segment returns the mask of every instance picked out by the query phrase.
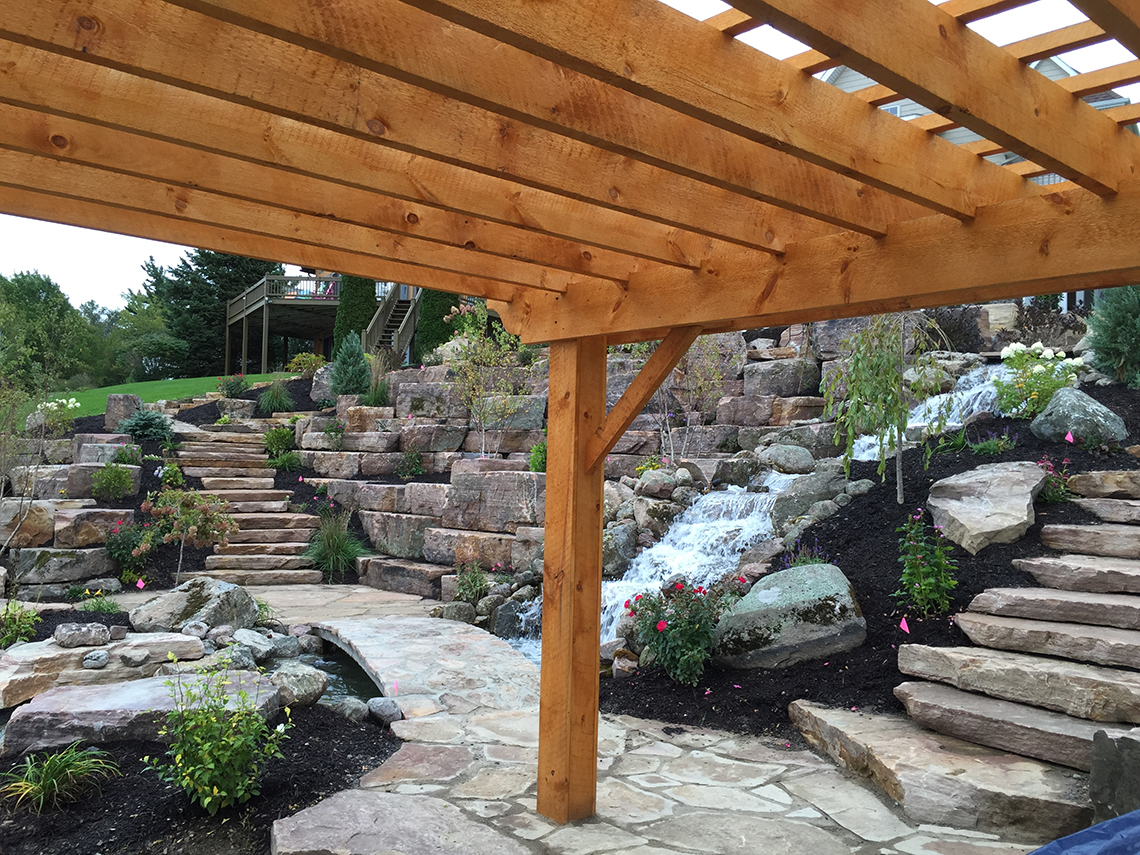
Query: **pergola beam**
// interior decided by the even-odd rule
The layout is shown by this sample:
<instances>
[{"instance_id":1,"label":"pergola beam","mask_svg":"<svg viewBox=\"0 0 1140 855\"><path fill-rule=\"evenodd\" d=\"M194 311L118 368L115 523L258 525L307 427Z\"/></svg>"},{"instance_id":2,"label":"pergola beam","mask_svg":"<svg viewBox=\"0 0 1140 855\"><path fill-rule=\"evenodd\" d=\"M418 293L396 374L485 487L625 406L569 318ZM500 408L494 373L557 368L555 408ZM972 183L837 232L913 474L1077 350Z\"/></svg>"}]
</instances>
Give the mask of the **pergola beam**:
<instances>
[{"instance_id":1,"label":"pergola beam","mask_svg":"<svg viewBox=\"0 0 1140 855\"><path fill-rule=\"evenodd\" d=\"M1140 56L1140 3L1135 0L1070 0L1073 6L1082 12L1091 20L1112 33L1114 38L1135 55Z\"/></svg>"},{"instance_id":2,"label":"pergola beam","mask_svg":"<svg viewBox=\"0 0 1140 855\"><path fill-rule=\"evenodd\" d=\"M1124 134L1092 108L979 35L927 0L870 0L855 7L818 0L736 0L740 8L766 18L783 31L827 53L898 92L1029 159L1034 160L1102 196L1115 192L1121 182L1130 178L1140 157L1140 140Z\"/></svg>"}]
</instances>

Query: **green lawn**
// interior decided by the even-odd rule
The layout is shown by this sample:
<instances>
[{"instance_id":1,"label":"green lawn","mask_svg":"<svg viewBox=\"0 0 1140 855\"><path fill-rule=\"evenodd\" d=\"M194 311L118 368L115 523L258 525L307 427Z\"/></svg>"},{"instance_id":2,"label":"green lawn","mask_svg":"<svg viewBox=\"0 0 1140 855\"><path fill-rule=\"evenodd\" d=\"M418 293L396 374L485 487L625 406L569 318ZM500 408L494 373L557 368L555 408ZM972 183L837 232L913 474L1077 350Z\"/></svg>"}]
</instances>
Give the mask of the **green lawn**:
<instances>
[{"instance_id":1,"label":"green lawn","mask_svg":"<svg viewBox=\"0 0 1140 855\"><path fill-rule=\"evenodd\" d=\"M134 394L140 396L144 402L154 402L160 400L179 400L217 391L218 380L217 376L133 383L69 393L60 393L49 395L48 400L76 398L81 407L73 413L77 417L101 414L105 412L107 396L111 394ZM246 375L251 384L280 378L288 379L299 375L284 373Z\"/></svg>"}]
</instances>

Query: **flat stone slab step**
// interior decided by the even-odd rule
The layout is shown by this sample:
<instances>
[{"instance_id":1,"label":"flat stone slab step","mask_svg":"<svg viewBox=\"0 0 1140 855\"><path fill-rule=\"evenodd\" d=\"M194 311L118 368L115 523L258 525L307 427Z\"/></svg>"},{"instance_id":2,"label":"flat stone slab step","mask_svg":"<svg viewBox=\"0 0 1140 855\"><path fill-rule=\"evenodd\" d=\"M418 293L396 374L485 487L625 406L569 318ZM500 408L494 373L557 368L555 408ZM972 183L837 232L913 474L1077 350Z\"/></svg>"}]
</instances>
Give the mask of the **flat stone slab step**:
<instances>
[{"instance_id":1,"label":"flat stone slab step","mask_svg":"<svg viewBox=\"0 0 1140 855\"><path fill-rule=\"evenodd\" d=\"M311 559L293 555L270 555L266 554L224 555L214 554L206 557L205 562L205 570L235 569L242 570L284 570L307 569L311 567L313 563Z\"/></svg>"},{"instance_id":2,"label":"flat stone slab step","mask_svg":"<svg viewBox=\"0 0 1140 855\"><path fill-rule=\"evenodd\" d=\"M290 490L260 489L213 489L211 493L226 501L235 502L272 502L287 501L295 493Z\"/></svg>"},{"instance_id":3,"label":"flat stone slab step","mask_svg":"<svg viewBox=\"0 0 1140 855\"><path fill-rule=\"evenodd\" d=\"M1140 673L1013 652L977 647L944 648L919 645L900 645L898 652L898 668L905 674L1006 700L1035 706L1098 722L1116 722L1140 724Z\"/></svg>"},{"instance_id":4,"label":"flat stone slab step","mask_svg":"<svg viewBox=\"0 0 1140 855\"><path fill-rule=\"evenodd\" d=\"M179 455L192 456L199 454L213 455L217 454L239 456L267 456L264 443L249 444L247 445L227 444L223 447L216 444L192 442L182 442L177 450Z\"/></svg>"},{"instance_id":5,"label":"flat stone slab step","mask_svg":"<svg viewBox=\"0 0 1140 855\"><path fill-rule=\"evenodd\" d=\"M1132 630L966 613L955 616L955 621L973 643L979 646L1032 653L1103 665L1135 669L1140 668L1140 632Z\"/></svg>"},{"instance_id":6,"label":"flat stone slab step","mask_svg":"<svg viewBox=\"0 0 1140 855\"><path fill-rule=\"evenodd\" d=\"M1109 499L1090 498L1086 499L1076 499L1072 502L1107 522L1140 524L1140 500L1130 499Z\"/></svg>"},{"instance_id":7,"label":"flat stone slab step","mask_svg":"<svg viewBox=\"0 0 1140 855\"><path fill-rule=\"evenodd\" d=\"M310 545L306 542L292 542L266 543L268 542L237 543L231 542L225 546L216 546L214 555L298 555L304 552Z\"/></svg>"},{"instance_id":8,"label":"flat stone slab step","mask_svg":"<svg viewBox=\"0 0 1140 855\"><path fill-rule=\"evenodd\" d=\"M214 477L232 478L251 477L267 478L271 479L276 475L276 470L263 467L233 467L213 465L188 465L181 463L183 474L189 477L207 478Z\"/></svg>"},{"instance_id":9,"label":"flat stone slab step","mask_svg":"<svg viewBox=\"0 0 1140 855\"><path fill-rule=\"evenodd\" d=\"M247 424L226 426L210 425L201 426L201 430L180 432L178 437L185 442L210 443L225 443L248 444L258 441L255 437L265 432L265 426L251 422Z\"/></svg>"},{"instance_id":10,"label":"flat stone slab step","mask_svg":"<svg viewBox=\"0 0 1140 855\"><path fill-rule=\"evenodd\" d=\"M314 515L295 513L236 513L232 515L241 530L260 529L297 529L301 528L312 529L319 527L320 518Z\"/></svg>"},{"instance_id":11,"label":"flat stone slab step","mask_svg":"<svg viewBox=\"0 0 1140 855\"><path fill-rule=\"evenodd\" d=\"M802 699L788 706L791 719L812 746L827 752L834 760L856 774L868 776L902 807L907 816L918 822L997 833L1005 839L1014 837L1036 841L1053 840L1089 826L1094 815L1086 793L1082 792L1082 776L1072 770L969 743L928 730L907 718L828 708Z\"/></svg>"},{"instance_id":12,"label":"flat stone slab step","mask_svg":"<svg viewBox=\"0 0 1140 855\"><path fill-rule=\"evenodd\" d=\"M230 513L278 513L287 512L289 507L289 502L286 500L274 501L235 501L229 500Z\"/></svg>"},{"instance_id":13,"label":"flat stone slab step","mask_svg":"<svg viewBox=\"0 0 1140 855\"><path fill-rule=\"evenodd\" d=\"M1050 548L1064 552L1075 552L1087 555L1132 558L1140 555L1140 526L1135 526L1120 524L1105 524L1088 526L1072 525L1044 525L1040 533L1041 542Z\"/></svg>"},{"instance_id":14,"label":"flat stone slab step","mask_svg":"<svg viewBox=\"0 0 1140 855\"><path fill-rule=\"evenodd\" d=\"M1048 588L997 588L988 589L974 598L968 608L972 612L1040 620L1048 620L1140 630L1140 596L1124 594L1109 594L1059 590Z\"/></svg>"},{"instance_id":15,"label":"flat stone slab step","mask_svg":"<svg viewBox=\"0 0 1140 855\"><path fill-rule=\"evenodd\" d=\"M1073 475L1068 482L1069 489L1075 493L1090 498L1140 499L1140 470L1113 470Z\"/></svg>"},{"instance_id":16,"label":"flat stone slab step","mask_svg":"<svg viewBox=\"0 0 1140 855\"><path fill-rule=\"evenodd\" d=\"M909 682L896 687L894 693L903 703L912 719L933 730L969 742L1086 771L1090 770L1093 735L1099 730L1106 730L1112 738L1129 733L1132 728L1096 723L1035 707L963 691L941 684L925 682Z\"/></svg>"},{"instance_id":17,"label":"flat stone slab step","mask_svg":"<svg viewBox=\"0 0 1140 855\"><path fill-rule=\"evenodd\" d=\"M455 572L453 567L385 556L369 556L359 559L357 565L360 581L373 588L435 599L441 599L441 576Z\"/></svg>"},{"instance_id":18,"label":"flat stone slab step","mask_svg":"<svg viewBox=\"0 0 1140 855\"><path fill-rule=\"evenodd\" d=\"M1067 554L1059 556L1028 559L1014 559L1013 566L1034 576L1039 583L1051 588L1102 593L1131 593L1140 594L1140 560L1109 557L1098 557L1075 554Z\"/></svg>"},{"instance_id":19,"label":"flat stone slab step","mask_svg":"<svg viewBox=\"0 0 1140 855\"><path fill-rule=\"evenodd\" d=\"M202 479L203 489L216 494L220 491L235 490L235 491L256 490L272 491L274 487L274 478L243 478L209 477Z\"/></svg>"},{"instance_id":20,"label":"flat stone slab step","mask_svg":"<svg viewBox=\"0 0 1140 855\"><path fill-rule=\"evenodd\" d=\"M312 530L298 527L289 529L256 529L240 530L229 535L227 539L230 545L239 544L270 544L294 542L308 538Z\"/></svg>"},{"instance_id":21,"label":"flat stone slab step","mask_svg":"<svg viewBox=\"0 0 1140 855\"><path fill-rule=\"evenodd\" d=\"M266 569L262 570L218 569L182 574L186 578L212 578L243 586L264 585L307 585L320 584L323 580L320 571L313 569Z\"/></svg>"},{"instance_id":22,"label":"flat stone slab step","mask_svg":"<svg viewBox=\"0 0 1140 855\"><path fill-rule=\"evenodd\" d=\"M183 456L179 453L177 461L180 466L192 466L222 468L253 469L266 468L268 458L245 455L228 457L223 455L204 455L195 453Z\"/></svg>"}]
</instances>

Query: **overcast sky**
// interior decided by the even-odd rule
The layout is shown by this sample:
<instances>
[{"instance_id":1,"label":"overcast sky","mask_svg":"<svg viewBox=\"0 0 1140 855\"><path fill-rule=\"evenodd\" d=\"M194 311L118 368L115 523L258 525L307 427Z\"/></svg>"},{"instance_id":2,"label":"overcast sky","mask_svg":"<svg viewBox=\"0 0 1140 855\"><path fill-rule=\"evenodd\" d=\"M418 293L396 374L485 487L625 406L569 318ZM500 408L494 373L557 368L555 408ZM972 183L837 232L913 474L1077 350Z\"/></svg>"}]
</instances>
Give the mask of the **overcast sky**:
<instances>
[{"instance_id":1,"label":"overcast sky","mask_svg":"<svg viewBox=\"0 0 1140 855\"><path fill-rule=\"evenodd\" d=\"M139 287L145 278L140 266L151 255L162 266L173 266L187 249L183 247L85 229L0 215L0 276L35 269L56 281L76 307L89 300L114 309L123 306L122 292ZM1072 24L1085 18L1065 0L1042 0L970 25L996 44L1005 44ZM1065 54L1062 58L1079 72L1087 72L1135 58L1115 41ZM742 36L743 40L781 59L803 50L804 46L766 26ZM718 0L665 0L668 4L702 20L730 7ZM1134 101L1140 100L1140 84L1116 89Z\"/></svg>"}]
</instances>

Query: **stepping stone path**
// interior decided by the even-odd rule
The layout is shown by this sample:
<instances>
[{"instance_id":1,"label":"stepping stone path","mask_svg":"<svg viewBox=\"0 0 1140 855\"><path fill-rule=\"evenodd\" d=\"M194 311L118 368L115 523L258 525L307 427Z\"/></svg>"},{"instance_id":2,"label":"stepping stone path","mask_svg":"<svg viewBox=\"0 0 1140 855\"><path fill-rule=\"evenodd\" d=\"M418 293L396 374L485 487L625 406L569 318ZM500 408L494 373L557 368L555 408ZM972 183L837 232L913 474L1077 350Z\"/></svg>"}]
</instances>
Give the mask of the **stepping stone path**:
<instances>
[{"instance_id":1,"label":"stepping stone path","mask_svg":"<svg viewBox=\"0 0 1140 855\"><path fill-rule=\"evenodd\" d=\"M1010 823L1020 844L980 827L963 830L914 823L867 783L848 777L815 755L769 739L742 736L695 727L677 727L631 717L602 715L600 722L596 816L559 826L536 812L539 682L536 667L503 641L463 623L393 615L383 618L314 621L315 632L348 651L399 706L405 718L392 724L393 733L406 741L396 754L364 776L356 786L273 824L272 848L277 855L396 852L406 855L491 855L625 853L641 855L691 855L710 851L730 855L897 855L1027 855L1062 822Z\"/></svg>"},{"instance_id":2,"label":"stepping stone path","mask_svg":"<svg viewBox=\"0 0 1140 855\"><path fill-rule=\"evenodd\" d=\"M288 505L293 491L274 489L275 470L267 468L268 459L260 433L213 430L180 433L182 445L176 455L185 475L202 478L203 490L229 502L231 514L239 526L239 531L230 535L228 545L215 547L215 553L207 557L204 571L184 574L187 578L206 576L242 585L312 584L321 582L321 574L303 554L312 532L319 524L319 517L309 514L290 513Z\"/></svg>"}]
</instances>

